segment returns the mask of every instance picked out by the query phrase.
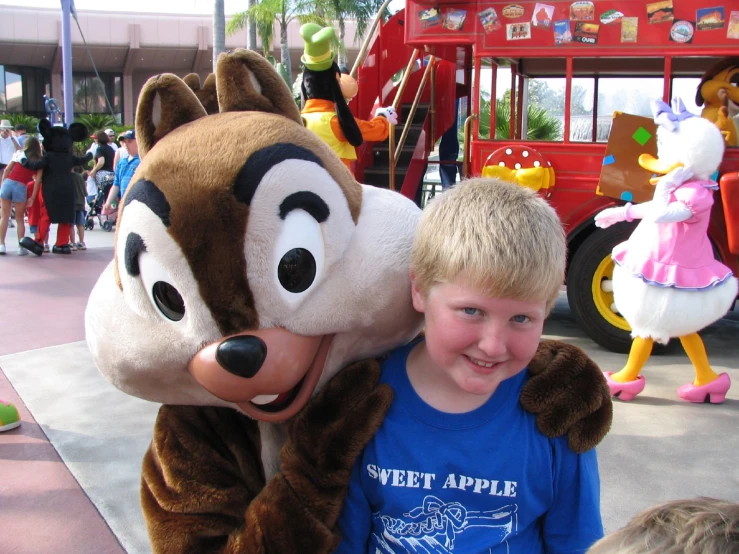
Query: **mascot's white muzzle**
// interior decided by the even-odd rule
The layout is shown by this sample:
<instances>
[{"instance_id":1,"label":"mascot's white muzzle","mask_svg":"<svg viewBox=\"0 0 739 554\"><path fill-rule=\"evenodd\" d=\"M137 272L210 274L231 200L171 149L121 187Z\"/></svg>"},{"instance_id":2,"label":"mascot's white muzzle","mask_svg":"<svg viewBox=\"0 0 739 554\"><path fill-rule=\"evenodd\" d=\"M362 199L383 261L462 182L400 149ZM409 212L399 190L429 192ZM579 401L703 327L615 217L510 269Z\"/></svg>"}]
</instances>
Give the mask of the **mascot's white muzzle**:
<instances>
[{"instance_id":1,"label":"mascot's white muzzle","mask_svg":"<svg viewBox=\"0 0 739 554\"><path fill-rule=\"evenodd\" d=\"M271 328L251 331L227 337L201 349L188 364L188 371L201 386L220 399L235 403L244 413L258 420L274 422L283 421L294 416L309 400L321 376L333 335L317 336L313 337L294 334L282 328Z\"/></svg>"}]
</instances>

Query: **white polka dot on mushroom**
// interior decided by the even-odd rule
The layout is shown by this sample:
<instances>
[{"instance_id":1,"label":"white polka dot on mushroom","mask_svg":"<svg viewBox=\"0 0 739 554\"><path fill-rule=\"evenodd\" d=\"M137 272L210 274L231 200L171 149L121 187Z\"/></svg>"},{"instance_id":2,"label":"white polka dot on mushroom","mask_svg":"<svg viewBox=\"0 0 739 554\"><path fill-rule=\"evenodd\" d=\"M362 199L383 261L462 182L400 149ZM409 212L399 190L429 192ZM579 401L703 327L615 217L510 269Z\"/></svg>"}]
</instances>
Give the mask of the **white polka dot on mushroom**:
<instances>
[{"instance_id":1,"label":"white polka dot on mushroom","mask_svg":"<svg viewBox=\"0 0 739 554\"><path fill-rule=\"evenodd\" d=\"M500 161L498 165L504 167L505 167L505 163L504 161Z\"/></svg>"},{"instance_id":2,"label":"white polka dot on mushroom","mask_svg":"<svg viewBox=\"0 0 739 554\"><path fill-rule=\"evenodd\" d=\"M511 148L507 148L505 151L505 152L507 155L511 155L512 154L512 150Z\"/></svg>"},{"instance_id":3,"label":"white polka dot on mushroom","mask_svg":"<svg viewBox=\"0 0 739 554\"><path fill-rule=\"evenodd\" d=\"M540 163L537 159L537 161L534 161L533 165L535 166L533 167L540 167Z\"/></svg>"},{"instance_id":4,"label":"white polka dot on mushroom","mask_svg":"<svg viewBox=\"0 0 739 554\"><path fill-rule=\"evenodd\" d=\"M519 163L517 163L514 165L515 169L521 169L521 164Z\"/></svg>"},{"instance_id":5,"label":"white polka dot on mushroom","mask_svg":"<svg viewBox=\"0 0 739 554\"><path fill-rule=\"evenodd\" d=\"M525 150L523 150L522 155L525 158L529 156L529 151Z\"/></svg>"}]
</instances>

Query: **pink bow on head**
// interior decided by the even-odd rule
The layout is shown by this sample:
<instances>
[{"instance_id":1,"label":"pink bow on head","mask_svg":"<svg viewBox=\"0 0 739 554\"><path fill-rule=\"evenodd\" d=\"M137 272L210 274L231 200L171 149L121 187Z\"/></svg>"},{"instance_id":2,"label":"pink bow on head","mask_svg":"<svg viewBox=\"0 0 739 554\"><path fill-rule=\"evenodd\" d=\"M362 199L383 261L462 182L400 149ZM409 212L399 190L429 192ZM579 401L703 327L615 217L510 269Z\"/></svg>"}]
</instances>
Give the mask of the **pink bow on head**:
<instances>
[{"instance_id":1,"label":"pink bow on head","mask_svg":"<svg viewBox=\"0 0 739 554\"><path fill-rule=\"evenodd\" d=\"M672 132L679 128L679 122L692 117L697 117L693 114L686 110L685 105L679 97L672 99L672 108L661 100L654 100L650 102L650 105L655 123L659 126L661 126Z\"/></svg>"}]
</instances>

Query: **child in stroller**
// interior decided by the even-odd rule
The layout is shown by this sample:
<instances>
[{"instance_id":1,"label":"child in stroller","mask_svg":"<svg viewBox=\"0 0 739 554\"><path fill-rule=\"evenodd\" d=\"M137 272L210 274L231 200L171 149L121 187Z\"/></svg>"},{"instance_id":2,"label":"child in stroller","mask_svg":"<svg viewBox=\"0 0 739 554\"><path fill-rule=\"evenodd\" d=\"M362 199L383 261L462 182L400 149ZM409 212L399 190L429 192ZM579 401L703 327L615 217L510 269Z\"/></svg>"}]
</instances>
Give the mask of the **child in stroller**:
<instances>
[{"instance_id":1,"label":"child in stroller","mask_svg":"<svg viewBox=\"0 0 739 554\"><path fill-rule=\"evenodd\" d=\"M105 202L109 192L113 184L114 177L112 174L105 178L102 185L97 185L97 193L90 204L90 210L88 213L84 229L91 230L95 227L95 218L97 218L99 224L104 230L109 232L113 230L117 217L117 205L114 204L114 209L108 213L104 209Z\"/></svg>"}]
</instances>

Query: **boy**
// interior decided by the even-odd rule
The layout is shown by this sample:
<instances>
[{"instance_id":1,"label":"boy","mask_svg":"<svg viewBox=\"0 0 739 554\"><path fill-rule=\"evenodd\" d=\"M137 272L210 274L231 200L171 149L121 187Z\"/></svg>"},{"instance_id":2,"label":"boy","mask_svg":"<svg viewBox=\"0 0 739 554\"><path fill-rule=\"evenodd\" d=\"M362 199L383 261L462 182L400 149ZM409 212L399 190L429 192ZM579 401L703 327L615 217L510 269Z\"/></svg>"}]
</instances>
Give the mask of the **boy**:
<instances>
[{"instance_id":1,"label":"boy","mask_svg":"<svg viewBox=\"0 0 739 554\"><path fill-rule=\"evenodd\" d=\"M412 305L425 316L425 338L395 350L383 364L382 380L394 389L394 400L383 425L357 461L339 524L343 538L337 553L390 553L421 552L475 554L486 553L582 553L603 535L599 504L599 480L595 450L577 456L563 438L549 439L538 431L534 416L520 407L519 394L528 377L526 369L537 349L545 318L555 302L564 278L567 249L562 225L553 209L529 189L489 179L474 179L458 185L436 198L422 214L411 257Z\"/></svg>"},{"instance_id":2,"label":"boy","mask_svg":"<svg viewBox=\"0 0 739 554\"><path fill-rule=\"evenodd\" d=\"M734 554L739 552L739 504L711 498L701 497L693 499L676 500L663 503L643 511L632 518L626 526L612 533L599 541L589 550L587 554Z\"/></svg>"}]
</instances>

